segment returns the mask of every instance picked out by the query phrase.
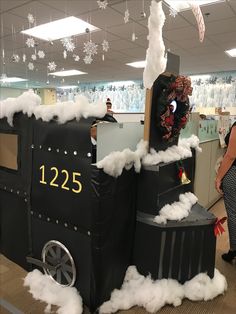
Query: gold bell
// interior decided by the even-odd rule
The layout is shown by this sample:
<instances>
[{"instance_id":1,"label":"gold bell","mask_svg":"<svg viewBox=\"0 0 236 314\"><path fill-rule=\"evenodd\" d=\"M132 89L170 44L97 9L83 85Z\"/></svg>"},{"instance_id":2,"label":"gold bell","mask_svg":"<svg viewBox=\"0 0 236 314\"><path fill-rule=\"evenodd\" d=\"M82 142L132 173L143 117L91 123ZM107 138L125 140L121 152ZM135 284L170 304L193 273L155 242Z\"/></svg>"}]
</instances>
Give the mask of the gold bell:
<instances>
[{"instance_id":1,"label":"gold bell","mask_svg":"<svg viewBox=\"0 0 236 314\"><path fill-rule=\"evenodd\" d=\"M191 180L189 180L186 174L185 170L183 170L181 177L181 183L183 184L187 184L191 183Z\"/></svg>"}]
</instances>

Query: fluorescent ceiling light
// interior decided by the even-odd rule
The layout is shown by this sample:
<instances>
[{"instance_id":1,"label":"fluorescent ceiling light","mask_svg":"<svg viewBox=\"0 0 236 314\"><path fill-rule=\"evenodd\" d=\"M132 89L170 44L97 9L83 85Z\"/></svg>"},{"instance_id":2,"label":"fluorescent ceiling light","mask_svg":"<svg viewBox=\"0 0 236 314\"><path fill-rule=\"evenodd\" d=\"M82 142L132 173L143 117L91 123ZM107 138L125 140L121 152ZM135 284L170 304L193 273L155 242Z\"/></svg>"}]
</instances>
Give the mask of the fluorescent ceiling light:
<instances>
[{"instance_id":1,"label":"fluorescent ceiling light","mask_svg":"<svg viewBox=\"0 0 236 314\"><path fill-rule=\"evenodd\" d=\"M52 72L48 74L50 75L62 77L69 76L73 76L87 74L87 72L83 72L78 70L66 70L64 71Z\"/></svg>"},{"instance_id":2,"label":"fluorescent ceiling light","mask_svg":"<svg viewBox=\"0 0 236 314\"><path fill-rule=\"evenodd\" d=\"M223 2L226 0L199 0L189 1L177 0L179 1L173 0L165 0L169 7L173 8L174 10L178 12L187 10L191 9L190 1L201 6L206 5L214 4L218 2Z\"/></svg>"},{"instance_id":3,"label":"fluorescent ceiling light","mask_svg":"<svg viewBox=\"0 0 236 314\"><path fill-rule=\"evenodd\" d=\"M145 68L146 64L146 60L142 60L144 61L138 61L130 63L126 63L126 65L137 68Z\"/></svg>"},{"instance_id":4,"label":"fluorescent ceiling light","mask_svg":"<svg viewBox=\"0 0 236 314\"><path fill-rule=\"evenodd\" d=\"M226 50L225 53L227 54L231 57L236 57L236 48L232 48L234 49Z\"/></svg>"},{"instance_id":5,"label":"fluorescent ceiling light","mask_svg":"<svg viewBox=\"0 0 236 314\"><path fill-rule=\"evenodd\" d=\"M57 87L60 89L73 89L78 88L78 86L72 85L70 86L63 86Z\"/></svg>"},{"instance_id":6,"label":"fluorescent ceiling light","mask_svg":"<svg viewBox=\"0 0 236 314\"><path fill-rule=\"evenodd\" d=\"M80 19L73 16L71 16L62 19L47 23L25 30L21 31L22 33L41 39L48 41L51 41L63 38L81 34L86 33L86 29L90 29L90 32L100 29Z\"/></svg>"},{"instance_id":7,"label":"fluorescent ceiling light","mask_svg":"<svg viewBox=\"0 0 236 314\"><path fill-rule=\"evenodd\" d=\"M6 83L17 82L27 81L29 80L17 77L4 77L6 78L1 78L0 81L5 83L6 81Z\"/></svg>"}]
</instances>

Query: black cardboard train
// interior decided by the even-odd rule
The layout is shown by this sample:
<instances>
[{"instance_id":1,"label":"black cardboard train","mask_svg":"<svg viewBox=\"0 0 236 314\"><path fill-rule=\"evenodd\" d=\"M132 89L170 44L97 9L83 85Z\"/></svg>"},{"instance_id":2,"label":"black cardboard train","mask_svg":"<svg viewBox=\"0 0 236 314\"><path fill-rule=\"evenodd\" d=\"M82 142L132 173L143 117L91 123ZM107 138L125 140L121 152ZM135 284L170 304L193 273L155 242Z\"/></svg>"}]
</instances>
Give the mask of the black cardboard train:
<instances>
[{"instance_id":1,"label":"black cardboard train","mask_svg":"<svg viewBox=\"0 0 236 314\"><path fill-rule=\"evenodd\" d=\"M64 124L58 124L56 120L45 122L40 119L29 118L21 112L14 115L14 127L9 126L5 117L0 120L1 159L0 177L1 253L28 271L36 267L42 269L58 282L64 285L74 285L79 291L85 304L94 312L104 301L108 300L113 289L121 286L128 265L136 265L139 272L145 275L151 274L154 279L173 278L183 283L201 272L207 272L210 277L214 277L215 249L214 223L216 218L198 204L194 205L189 216L180 222L170 221L165 226L154 223L153 218L165 204L177 201L180 194L193 190L195 161L194 156L181 161L191 181L191 184L182 184L178 177L177 162L143 167L140 174L136 174L133 169L128 171L124 170L121 176L114 178L108 175L91 163L92 157L90 137L90 128L93 118L70 121ZM183 123L188 111L187 97L179 106L185 105L184 110L176 109L177 118L173 117L173 111L163 105L163 112L159 112L158 97L165 95L168 85L173 92L173 84L176 80L175 76L157 78L153 89L150 145L158 150L177 144L180 123ZM8 149L16 152L11 157L13 161L5 160ZM165 120L168 124L163 125L161 115L172 118ZM177 96L173 95L168 100L168 107Z\"/></svg>"}]
</instances>

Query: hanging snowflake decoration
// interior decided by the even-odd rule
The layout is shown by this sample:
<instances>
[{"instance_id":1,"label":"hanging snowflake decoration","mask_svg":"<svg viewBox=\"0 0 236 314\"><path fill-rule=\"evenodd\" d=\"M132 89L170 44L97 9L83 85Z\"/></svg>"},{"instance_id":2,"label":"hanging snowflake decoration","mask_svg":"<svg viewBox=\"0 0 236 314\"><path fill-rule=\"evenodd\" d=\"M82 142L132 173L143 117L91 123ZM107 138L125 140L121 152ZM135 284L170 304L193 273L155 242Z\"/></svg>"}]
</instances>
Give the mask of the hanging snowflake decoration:
<instances>
[{"instance_id":1,"label":"hanging snowflake decoration","mask_svg":"<svg viewBox=\"0 0 236 314\"><path fill-rule=\"evenodd\" d=\"M54 61L50 62L49 61L47 68L48 66L49 71L55 71L57 66Z\"/></svg>"},{"instance_id":2,"label":"hanging snowflake decoration","mask_svg":"<svg viewBox=\"0 0 236 314\"><path fill-rule=\"evenodd\" d=\"M38 57L41 59L45 58L45 54L44 51L40 50L38 52Z\"/></svg>"},{"instance_id":3,"label":"hanging snowflake decoration","mask_svg":"<svg viewBox=\"0 0 236 314\"><path fill-rule=\"evenodd\" d=\"M131 39L133 40L131 41L135 41L137 38L135 32L133 32L132 35Z\"/></svg>"},{"instance_id":4,"label":"hanging snowflake decoration","mask_svg":"<svg viewBox=\"0 0 236 314\"><path fill-rule=\"evenodd\" d=\"M97 45L93 42L90 40L84 43L84 48L83 52L84 52L88 55L92 56L96 54L97 54L97 49L98 45Z\"/></svg>"},{"instance_id":5,"label":"hanging snowflake decoration","mask_svg":"<svg viewBox=\"0 0 236 314\"><path fill-rule=\"evenodd\" d=\"M85 55L84 59L83 59L85 64L91 64L93 60L91 56L92 55Z\"/></svg>"},{"instance_id":6,"label":"hanging snowflake decoration","mask_svg":"<svg viewBox=\"0 0 236 314\"><path fill-rule=\"evenodd\" d=\"M32 54L31 57L31 59L35 61L37 58L36 54Z\"/></svg>"},{"instance_id":7,"label":"hanging snowflake decoration","mask_svg":"<svg viewBox=\"0 0 236 314\"><path fill-rule=\"evenodd\" d=\"M127 8L124 15L124 20L125 24L129 22L129 15L130 17L129 11Z\"/></svg>"},{"instance_id":8,"label":"hanging snowflake decoration","mask_svg":"<svg viewBox=\"0 0 236 314\"><path fill-rule=\"evenodd\" d=\"M102 43L102 47L103 51L107 52L109 49L109 42L108 41L104 39Z\"/></svg>"},{"instance_id":9,"label":"hanging snowflake decoration","mask_svg":"<svg viewBox=\"0 0 236 314\"><path fill-rule=\"evenodd\" d=\"M73 41L72 42L72 38L65 38L61 39L61 41L63 46L66 50L67 51L73 52L74 48L75 50L75 45Z\"/></svg>"},{"instance_id":10,"label":"hanging snowflake decoration","mask_svg":"<svg viewBox=\"0 0 236 314\"><path fill-rule=\"evenodd\" d=\"M35 20L33 15L29 13L27 17L28 18L28 22L31 24L32 24L36 21Z\"/></svg>"},{"instance_id":11,"label":"hanging snowflake decoration","mask_svg":"<svg viewBox=\"0 0 236 314\"><path fill-rule=\"evenodd\" d=\"M29 38L27 38L26 43L26 44L30 49L30 47L34 47L35 45L35 40L31 37Z\"/></svg>"},{"instance_id":12,"label":"hanging snowflake decoration","mask_svg":"<svg viewBox=\"0 0 236 314\"><path fill-rule=\"evenodd\" d=\"M176 17L178 13L174 8L170 7L169 10L169 15L175 18Z\"/></svg>"},{"instance_id":13,"label":"hanging snowflake decoration","mask_svg":"<svg viewBox=\"0 0 236 314\"><path fill-rule=\"evenodd\" d=\"M78 62L80 59L79 55L74 54L73 57L74 57L74 61Z\"/></svg>"},{"instance_id":14,"label":"hanging snowflake decoration","mask_svg":"<svg viewBox=\"0 0 236 314\"><path fill-rule=\"evenodd\" d=\"M26 60L26 55L24 53L22 56L22 60L25 64Z\"/></svg>"},{"instance_id":15,"label":"hanging snowflake decoration","mask_svg":"<svg viewBox=\"0 0 236 314\"><path fill-rule=\"evenodd\" d=\"M18 54L13 54L11 58L12 62L17 63L20 61L20 58Z\"/></svg>"},{"instance_id":16,"label":"hanging snowflake decoration","mask_svg":"<svg viewBox=\"0 0 236 314\"><path fill-rule=\"evenodd\" d=\"M98 0L97 2L99 9L106 9L107 5L108 5L108 1L106 0Z\"/></svg>"},{"instance_id":17,"label":"hanging snowflake decoration","mask_svg":"<svg viewBox=\"0 0 236 314\"><path fill-rule=\"evenodd\" d=\"M67 51L65 50L64 49L63 54L64 59L68 58L67 57Z\"/></svg>"},{"instance_id":18,"label":"hanging snowflake decoration","mask_svg":"<svg viewBox=\"0 0 236 314\"><path fill-rule=\"evenodd\" d=\"M34 70L34 64L31 62L29 62L28 65L28 69L32 71Z\"/></svg>"}]
</instances>

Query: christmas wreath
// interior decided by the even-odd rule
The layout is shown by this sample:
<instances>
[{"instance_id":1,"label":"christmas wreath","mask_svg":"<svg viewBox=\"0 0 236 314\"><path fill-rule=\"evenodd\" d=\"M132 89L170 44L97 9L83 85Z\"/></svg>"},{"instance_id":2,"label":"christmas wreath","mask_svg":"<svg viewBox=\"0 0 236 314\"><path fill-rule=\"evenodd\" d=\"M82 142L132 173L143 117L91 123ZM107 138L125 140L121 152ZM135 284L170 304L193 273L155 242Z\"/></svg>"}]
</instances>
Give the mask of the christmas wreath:
<instances>
[{"instance_id":1,"label":"christmas wreath","mask_svg":"<svg viewBox=\"0 0 236 314\"><path fill-rule=\"evenodd\" d=\"M157 126L161 134L162 140L165 142L171 142L178 137L181 129L184 128L187 122L190 110L189 101L188 96L192 94L191 81L189 77L183 76L176 76L172 75L168 77L161 75L159 82L159 92L158 99L156 99L158 109L156 112ZM176 110L173 105L173 101L177 102L176 103Z\"/></svg>"}]
</instances>

